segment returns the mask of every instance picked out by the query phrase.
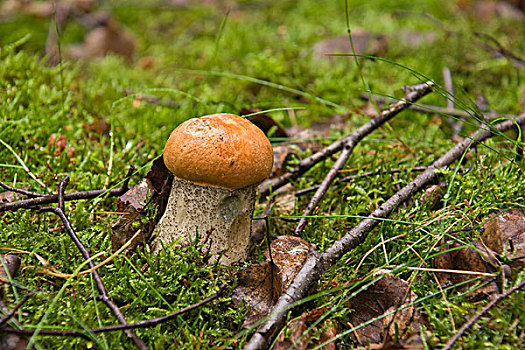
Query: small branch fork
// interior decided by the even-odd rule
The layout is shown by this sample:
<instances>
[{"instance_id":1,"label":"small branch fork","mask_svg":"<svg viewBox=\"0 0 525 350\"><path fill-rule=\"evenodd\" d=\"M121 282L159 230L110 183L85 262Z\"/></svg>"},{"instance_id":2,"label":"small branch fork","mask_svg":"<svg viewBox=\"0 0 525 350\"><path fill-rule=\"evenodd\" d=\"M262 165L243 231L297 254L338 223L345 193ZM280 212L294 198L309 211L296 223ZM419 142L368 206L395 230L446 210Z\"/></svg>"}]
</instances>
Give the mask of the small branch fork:
<instances>
[{"instance_id":1,"label":"small branch fork","mask_svg":"<svg viewBox=\"0 0 525 350\"><path fill-rule=\"evenodd\" d=\"M425 83L403 88L407 91L406 97L382 111L380 115L363 125L359 129L342 139L342 151L338 159L327 174L304 211L302 216L295 230L294 234L300 236L306 225L308 218L313 212L315 208L324 195L339 172L344 166L358 142L382 125L391 119L400 112L408 107L414 102L418 100L432 91L433 83L429 81Z\"/></svg>"},{"instance_id":2,"label":"small branch fork","mask_svg":"<svg viewBox=\"0 0 525 350\"><path fill-rule=\"evenodd\" d=\"M391 105L386 109L377 117L362 126L356 131L337 141L309 157L304 159L292 170L278 177L266 181L259 185L258 189L262 197L267 196L272 191L274 191L300 176L310 169L319 162L342 150L348 144L356 143L362 139L367 135L403 110L407 108L422 97L432 91L431 87L434 85L431 81L427 83L406 87L407 95L399 101Z\"/></svg>"},{"instance_id":3,"label":"small branch fork","mask_svg":"<svg viewBox=\"0 0 525 350\"><path fill-rule=\"evenodd\" d=\"M387 217L395 209L418 191L437 179L437 170L448 166L460 158L462 154L468 150L470 146L475 145L493 136L495 132L504 132L513 128L516 124L521 125L525 123L525 113L513 119L505 121L489 128L485 125L448 151L412 181L391 197L384 203L323 253L319 256L314 249L306 262L289 287L276 303L269 318L259 326L246 345L244 350L264 349L268 347L272 340L280 331L284 325L289 311L293 308L293 304L306 296L309 290L319 279L323 273L329 269L345 254L354 248L365 239L375 226L379 224L380 220Z\"/></svg>"},{"instance_id":4,"label":"small branch fork","mask_svg":"<svg viewBox=\"0 0 525 350\"><path fill-rule=\"evenodd\" d=\"M65 190L69 181L69 176L67 176L60 182L57 197L58 203L58 207L51 206L39 208L40 211L45 212L52 212L60 218L67 232L81 253L84 259L88 260L91 258L90 254L78 237L64 211L65 205ZM106 305L116 317L120 324L124 325L128 325L128 324L124 316L116 304L110 299L97 269L93 269L92 273L95 283L100 294L97 298L105 303ZM130 330L125 330L127 336L132 339L135 345L139 349L144 350L148 349L145 343L138 337L134 331ZM95 263L90 260L87 265L91 268L95 268Z\"/></svg>"}]
</instances>

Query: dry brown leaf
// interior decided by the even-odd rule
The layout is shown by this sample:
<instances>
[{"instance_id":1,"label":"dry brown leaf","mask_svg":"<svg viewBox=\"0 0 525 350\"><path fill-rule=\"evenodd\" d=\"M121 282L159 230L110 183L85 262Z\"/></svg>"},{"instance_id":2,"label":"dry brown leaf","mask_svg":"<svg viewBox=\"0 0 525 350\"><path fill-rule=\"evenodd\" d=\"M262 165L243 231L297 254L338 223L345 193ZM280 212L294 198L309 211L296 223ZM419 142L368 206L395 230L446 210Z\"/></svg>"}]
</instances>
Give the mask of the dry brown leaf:
<instances>
[{"instance_id":1,"label":"dry brown leaf","mask_svg":"<svg viewBox=\"0 0 525 350\"><path fill-rule=\"evenodd\" d=\"M60 134L58 134L52 133L48 139L47 143L48 149L54 151L54 156L58 156L62 154L63 151L67 145L67 141L64 135Z\"/></svg>"},{"instance_id":2,"label":"dry brown leaf","mask_svg":"<svg viewBox=\"0 0 525 350\"><path fill-rule=\"evenodd\" d=\"M112 250L116 251L133 237L138 230L142 231L133 241L128 249L132 249L138 245L148 240L154 227L163 214L167 203L171 186L171 175L164 164L163 158L161 157L154 161L150 170L146 176L118 199L117 204L118 211L124 213L112 227ZM146 222L142 222L143 211L148 203L153 204L157 209L156 216Z\"/></svg>"},{"instance_id":3,"label":"dry brown leaf","mask_svg":"<svg viewBox=\"0 0 525 350\"><path fill-rule=\"evenodd\" d=\"M490 273L496 269L492 266L498 264L493 259L493 254L480 244L474 241L473 244L476 248L470 247L464 247L460 248L462 245L454 241L453 243L442 246L440 251L445 253L437 255L434 259L434 264L436 268L450 270L461 270L473 272ZM441 284L445 286L458 284L475 278L477 276L470 274L466 274L442 272L436 274ZM474 298L482 297L499 292L497 285L494 281L471 292L470 296ZM458 287L460 291L467 290L479 281L472 281Z\"/></svg>"},{"instance_id":4,"label":"dry brown leaf","mask_svg":"<svg viewBox=\"0 0 525 350\"><path fill-rule=\"evenodd\" d=\"M421 203L425 204L428 209L433 210L437 208L437 205L441 199L442 193L444 186L445 185L439 184L437 185L433 185L429 187L425 190L423 194L420 198Z\"/></svg>"},{"instance_id":5,"label":"dry brown leaf","mask_svg":"<svg viewBox=\"0 0 525 350\"><path fill-rule=\"evenodd\" d=\"M297 149L292 146L288 145L277 145L273 147L273 152L274 160L271 174L269 178L277 177L283 174L287 171L287 163L294 155L297 156Z\"/></svg>"},{"instance_id":6,"label":"dry brown leaf","mask_svg":"<svg viewBox=\"0 0 525 350\"><path fill-rule=\"evenodd\" d=\"M125 30L119 22L112 18L109 18L105 25L97 27L87 34L82 44L70 46L67 50L67 56L68 56L74 59L82 59L98 57L103 57L111 53L122 56L130 62L133 61L133 58L135 50L135 41L133 37L129 32Z\"/></svg>"},{"instance_id":7,"label":"dry brown leaf","mask_svg":"<svg viewBox=\"0 0 525 350\"><path fill-rule=\"evenodd\" d=\"M306 261L311 247L311 244L299 237L293 236L279 236L272 242L270 247L274 263L278 266L282 279L282 284L283 290L286 290ZM264 255L269 258L268 250Z\"/></svg>"},{"instance_id":8,"label":"dry brown leaf","mask_svg":"<svg viewBox=\"0 0 525 350\"><path fill-rule=\"evenodd\" d=\"M265 261L259 264L254 264L237 273L238 285L234 290L232 294L232 300L235 307L241 306L243 302L247 304L249 308L242 327L248 328L252 325L268 315L276 301L278 300L282 292L281 276L278 267L269 261Z\"/></svg>"},{"instance_id":9,"label":"dry brown leaf","mask_svg":"<svg viewBox=\"0 0 525 350\"><path fill-rule=\"evenodd\" d=\"M503 211L496 215L484 225L484 230L481 238L487 247L491 249L499 255L503 255L514 260L509 265L513 268L522 269L525 265L525 214L522 208L514 208L509 210Z\"/></svg>"},{"instance_id":10,"label":"dry brown leaf","mask_svg":"<svg viewBox=\"0 0 525 350\"><path fill-rule=\"evenodd\" d=\"M352 299L346 305L354 310L349 317L350 324L355 327L377 317L394 310L398 311L394 313L356 330L353 334L356 342L360 344L375 343L383 343L385 334L392 337L397 334L398 339L401 342L410 338L415 331L417 333L422 325L428 326L428 322L414 305L409 306L401 310L397 310L402 306L414 302L417 298L416 294L411 291L407 282L391 274L385 273L382 278Z\"/></svg>"},{"instance_id":11,"label":"dry brown leaf","mask_svg":"<svg viewBox=\"0 0 525 350\"><path fill-rule=\"evenodd\" d=\"M312 310L304 313L299 317L290 321L285 329L277 337L275 345L273 349L305 349L303 350L316 348L321 344L334 338L337 334L337 324L329 319L326 319L322 324L324 328L321 333L319 339L312 339L313 334L318 331L318 327L313 327L308 333L309 324L315 322L327 311L328 307L325 307ZM335 350L335 342L330 342L330 343L321 347L322 350Z\"/></svg>"},{"instance_id":12,"label":"dry brown leaf","mask_svg":"<svg viewBox=\"0 0 525 350\"><path fill-rule=\"evenodd\" d=\"M86 123L82 124L82 127L86 130L90 132L94 135L94 138L99 139L98 135L108 135L111 129L110 125L105 117L102 117L97 119L90 123Z\"/></svg>"}]
</instances>

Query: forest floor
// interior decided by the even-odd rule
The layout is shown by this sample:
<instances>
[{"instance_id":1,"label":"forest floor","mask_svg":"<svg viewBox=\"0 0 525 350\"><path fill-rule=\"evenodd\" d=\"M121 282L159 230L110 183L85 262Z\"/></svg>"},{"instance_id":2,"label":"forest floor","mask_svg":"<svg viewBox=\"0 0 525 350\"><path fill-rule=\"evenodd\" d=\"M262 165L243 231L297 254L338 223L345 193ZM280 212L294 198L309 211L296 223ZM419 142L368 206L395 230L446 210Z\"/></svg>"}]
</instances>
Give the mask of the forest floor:
<instances>
[{"instance_id":1,"label":"forest floor","mask_svg":"<svg viewBox=\"0 0 525 350\"><path fill-rule=\"evenodd\" d=\"M6 191L0 193L0 246L3 264L20 265L13 274L0 274L2 283L0 313L0 347L50 349L176 349L241 348L250 343L259 323L250 322L250 294L260 293L256 285L242 303L233 299L253 265L263 268L268 241L297 234L310 251L324 254L410 182L477 129L520 116L525 110L525 13L510 2L452 0L442 1L313 1L198 1L154 0L41 2L8 0L0 4L0 177ZM360 232L359 241L336 257L301 296L301 301L282 321L285 329L265 340L277 348L443 348L455 334L462 335L453 346L468 349L523 349L525 293L511 289L524 281L523 260L525 253L525 169L518 129L513 128L462 151L417 191L392 209L369 231ZM335 152L291 180L286 193L267 191L257 199L255 217L267 217L267 229L254 223L255 249L248 261L231 267L206 263L208 258L199 244L153 252L147 235L160 208L148 197L133 208L138 214L128 225L143 232L139 246L115 253L115 224L129 213L120 195L97 194L87 199L66 200L65 204L23 204L7 208L8 203L60 193L121 188L131 166L136 167L128 180L130 189L147 175L173 129L188 118L223 112L246 115L264 111L255 118L283 157L276 160L281 174L302 166L302 161L373 120L391 103L403 103L403 86L420 84L433 81L433 91L415 101L357 143L321 200L315 204L303 229L296 229L314 192L296 192L320 184L339 157ZM93 329L167 316L171 318L127 331ZM89 268L87 253L96 265L111 257L95 273L76 274ZM460 328L488 304L490 308L459 334ZM72 231L85 246L84 257L72 238ZM211 297L210 301L183 313L177 312ZM306 259L291 264L304 266ZM260 322L268 321L263 310Z\"/></svg>"}]
</instances>

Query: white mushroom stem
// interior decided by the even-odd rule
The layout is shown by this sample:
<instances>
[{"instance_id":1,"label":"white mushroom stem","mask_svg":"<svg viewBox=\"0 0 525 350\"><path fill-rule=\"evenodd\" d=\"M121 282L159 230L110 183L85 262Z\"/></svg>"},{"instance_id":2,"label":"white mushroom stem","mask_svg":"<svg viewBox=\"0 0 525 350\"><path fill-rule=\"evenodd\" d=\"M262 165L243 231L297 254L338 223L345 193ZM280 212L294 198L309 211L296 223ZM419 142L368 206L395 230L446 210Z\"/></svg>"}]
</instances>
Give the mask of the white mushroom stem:
<instances>
[{"instance_id":1,"label":"white mushroom stem","mask_svg":"<svg viewBox=\"0 0 525 350\"><path fill-rule=\"evenodd\" d=\"M256 193L253 185L231 191L221 188L196 184L175 178L173 183L165 212L153 232L155 238L153 243L154 251L158 252L161 248L173 242L177 245L187 245L195 241L198 234L199 242L212 256L212 263L220 257L219 263L226 265L245 260L248 256L251 240L251 223Z\"/></svg>"}]
</instances>

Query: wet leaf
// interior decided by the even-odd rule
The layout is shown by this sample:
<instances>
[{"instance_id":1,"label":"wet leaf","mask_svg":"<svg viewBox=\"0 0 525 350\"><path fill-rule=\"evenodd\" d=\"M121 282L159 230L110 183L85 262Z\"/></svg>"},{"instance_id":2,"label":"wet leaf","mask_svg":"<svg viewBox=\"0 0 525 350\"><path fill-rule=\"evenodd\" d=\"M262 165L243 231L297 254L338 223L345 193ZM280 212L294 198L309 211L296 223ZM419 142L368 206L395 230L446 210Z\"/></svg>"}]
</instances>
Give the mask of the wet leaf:
<instances>
[{"instance_id":1,"label":"wet leaf","mask_svg":"<svg viewBox=\"0 0 525 350\"><path fill-rule=\"evenodd\" d=\"M509 210L503 211L496 215L484 225L484 230L481 238L485 245L498 254L503 255L513 260L510 264L511 268L517 268L522 269L525 265L525 214L522 208L514 208Z\"/></svg>"},{"instance_id":2,"label":"wet leaf","mask_svg":"<svg viewBox=\"0 0 525 350\"><path fill-rule=\"evenodd\" d=\"M235 307L239 307L242 303L246 303L249 308L242 327L248 328L252 325L268 315L272 308L279 298L282 292L281 276L278 267L267 260L261 263L252 265L241 271L237 275L238 281L238 285L234 290L232 294L232 300Z\"/></svg>"},{"instance_id":3,"label":"wet leaf","mask_svg":"<svg viewBox=\"0 0 525 350\"><path fill-rule=\"evenodd\" d=\"M436 268L450 270L460 270L487 273L495 272L497 263L493 258L493 254L476 241L472 243L476 248L470 246L464 247L455 241L453 243L442 246L439 250L444 253L437 255L434 259L434 264ZM436 274L438 279L443 286L455 285L472 279L477 276L470 274L439 272ZM483 297L487 295L493 294L498 292L498 288L496 282L492 282L471 292L470 296L473 298ZM479 281L472 281L458 287L458 291L463 291L471 287Z\"/></svg>"},{"instance_id":4,"label":"wet leaf","mask_svg":"<svg viewBox=\"0 0 525 350\"><path fill-rule=\"evenodd\" d=\"M401 341L411 338L413 332L417 333L422 325L428 326L427 320L414 305L409 306L400 311L399 308L404 305L414 302L417 297L415 293L411 291L410 287L407 282L393 275L384 272L382 278L352 299L346 305L354 310L349 316L349 321L352 326L356 327L366 322L383 315L391 311L397 310L396 312L358 329L353 333L354 339L358 344L377 343L383 343L385 335L398 338Z\"/></svg>"}]
</instances>

